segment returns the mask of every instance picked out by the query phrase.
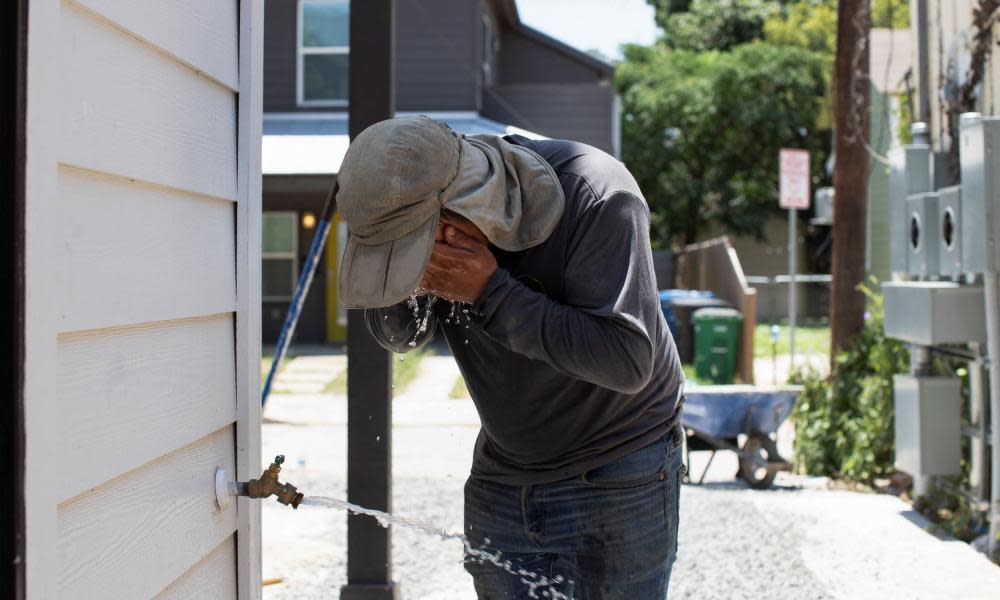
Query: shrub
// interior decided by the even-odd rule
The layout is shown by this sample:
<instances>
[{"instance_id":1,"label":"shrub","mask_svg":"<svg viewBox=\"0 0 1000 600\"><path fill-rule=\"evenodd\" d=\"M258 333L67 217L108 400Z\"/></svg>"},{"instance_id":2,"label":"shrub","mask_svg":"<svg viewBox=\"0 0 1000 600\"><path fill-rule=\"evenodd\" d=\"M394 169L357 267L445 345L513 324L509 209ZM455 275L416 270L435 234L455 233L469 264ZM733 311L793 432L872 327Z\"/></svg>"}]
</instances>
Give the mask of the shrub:
<instances>
[{"instance_id":1,"label":"shrub","mask_svg":"<svg viewBox=\"0 0 1000 600\"><path fill-rule=\"evenodd\" d=\"M807 473L835 477L865 483L893 471L894 435L893 376L908 369L908 350L903 343L885 337L883 330L883 307L881 294L874 292L878 283L873 279L869 286L862 286L862 291L869 297L869 313L864 327L849 350L836 354L830 377L825 378L814 372L799 372L792 380L805 386L791 415L796 430L795 449L797 465Z\"/></svg>"}]
</instances>

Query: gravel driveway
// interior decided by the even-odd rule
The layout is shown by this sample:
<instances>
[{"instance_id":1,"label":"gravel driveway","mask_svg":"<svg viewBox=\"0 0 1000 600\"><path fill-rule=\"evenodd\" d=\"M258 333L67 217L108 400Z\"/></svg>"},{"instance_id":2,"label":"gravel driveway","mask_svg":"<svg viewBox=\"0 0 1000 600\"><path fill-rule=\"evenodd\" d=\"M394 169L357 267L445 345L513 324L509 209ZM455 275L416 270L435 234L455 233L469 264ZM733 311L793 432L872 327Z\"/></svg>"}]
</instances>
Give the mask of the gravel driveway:
<instances>
[{"instance_id":1,"label":"gravel driveway","mask_svg":"<svg viewBox=\"0 0 1000 600\"><path fill-rule=\"evenodd\" d=\"M895 497L826 490L825 481L781 474L773 491L752 491L731 480L737 465L733 455L718 455L704 485L682 488L679 558L671 578L670 599L928 599L1000 599L1000 570L962 543L935 538L924 530L926 523ZM441 363L427 367L435 379L435 397L422 397L420 379L394 403L394 512L426 521L456 533L462 530L462 490L478 428L470 400L449 400L440 390L451 389L439 379L451 376ZM282 577L283 582L263 588L266 600L337 598L345 579L345 514L305 505L296 512L269 500L263 508L264 578ZM327 395L288 394L273 396L268 404L263 438L265 460L280 452L288 457L282 476L307 494L345 497L346 444L346 398ZM462 568L460 544L430 539L419 533L397 528L393 530L394 576L405 599L449 600L474 598L471 581ZM705 455L696 452L692 470L699 474Z\"/></svg>"}]
</instances>

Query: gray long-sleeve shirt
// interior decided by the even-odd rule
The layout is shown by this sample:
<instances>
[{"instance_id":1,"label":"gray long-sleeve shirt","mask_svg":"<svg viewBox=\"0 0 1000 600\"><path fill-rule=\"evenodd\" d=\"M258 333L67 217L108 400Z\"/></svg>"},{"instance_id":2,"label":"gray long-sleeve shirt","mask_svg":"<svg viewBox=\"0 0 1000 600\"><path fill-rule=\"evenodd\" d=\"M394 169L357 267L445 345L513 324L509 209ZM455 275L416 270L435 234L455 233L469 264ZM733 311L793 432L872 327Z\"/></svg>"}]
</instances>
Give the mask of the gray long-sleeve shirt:
<instances>
[{"instance_id":1,"label":"gray long-sleeve shirt","mask_svg":"<svg viewBox=\"0 0 1000 600\"><path fill-rule=\"evenodd\" d=\"M482 297L461 319L450 318L451 304L441 299L433 305L426 330L420 333L411 308L405 304L365 311L369 329L384 347L397 352L409 351L411 339L421 346L439 329L448 342L483 422L473 461L472 475L512 485L540 484L569 478L616 459L657 440L679 421L683 399L683 375L676 349L659 307L649 236L649 210L634 179L620 162L593 147L569 141L534 141L515 135L506 139L539 153L554 169L566 195L566 209L551 236L539 246L513 253L492 248L499 264Z\"/></svg>"}]
</instances>

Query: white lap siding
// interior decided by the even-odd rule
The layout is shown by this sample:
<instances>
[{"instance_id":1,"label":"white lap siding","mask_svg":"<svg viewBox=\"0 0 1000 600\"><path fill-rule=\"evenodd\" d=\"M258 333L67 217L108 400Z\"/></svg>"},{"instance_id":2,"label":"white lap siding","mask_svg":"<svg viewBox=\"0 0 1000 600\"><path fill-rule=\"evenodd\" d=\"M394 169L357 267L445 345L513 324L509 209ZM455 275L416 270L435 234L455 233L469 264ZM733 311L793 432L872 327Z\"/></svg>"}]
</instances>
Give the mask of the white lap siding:
<instances>
[{"instance_id":1,"label":"white lap siding","mask_svg":"<svg viewBox=\"0 0 1000 600\"><path fill-rule=\"evenodd\" d=\"M244 477L259 470L259 335L255 330L259 300L259 53L261 0L32 0L29 28L28 147L26 285L29 307L26 312L27 562L29 598L259 598L259 507L242 500L221 511L215 503L213 479L217 466Z\"/></svg>"}]
</instances>

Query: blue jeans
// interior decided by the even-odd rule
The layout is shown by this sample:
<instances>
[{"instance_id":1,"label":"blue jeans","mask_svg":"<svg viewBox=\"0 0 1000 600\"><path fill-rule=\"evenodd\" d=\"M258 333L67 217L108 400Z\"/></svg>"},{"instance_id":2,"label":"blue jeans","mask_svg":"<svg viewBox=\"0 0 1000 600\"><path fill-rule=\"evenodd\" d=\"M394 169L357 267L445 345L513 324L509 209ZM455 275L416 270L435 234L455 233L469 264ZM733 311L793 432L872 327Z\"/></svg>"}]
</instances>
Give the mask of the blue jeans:
<instances>
[{"instance_id":1,"label":"blue jeans","mask_svg":"<svg viewBox=\"0 0 1000 600\"><path fill-rule=\"evenodd\" d=\"M510 486L471 477L465 485L465 530L471 546L500 557L488 560L481 554L466 555L465 568L472 575L479 600L537 598L665 600L671 569L676 556L680 483L682 475L681 431L677 427L660 440L625 457L568 480L538 486Z\"/></svg>"}]
</instances>

